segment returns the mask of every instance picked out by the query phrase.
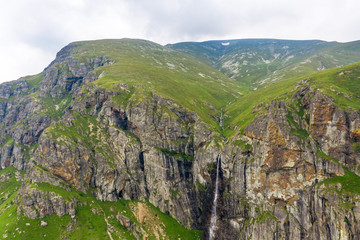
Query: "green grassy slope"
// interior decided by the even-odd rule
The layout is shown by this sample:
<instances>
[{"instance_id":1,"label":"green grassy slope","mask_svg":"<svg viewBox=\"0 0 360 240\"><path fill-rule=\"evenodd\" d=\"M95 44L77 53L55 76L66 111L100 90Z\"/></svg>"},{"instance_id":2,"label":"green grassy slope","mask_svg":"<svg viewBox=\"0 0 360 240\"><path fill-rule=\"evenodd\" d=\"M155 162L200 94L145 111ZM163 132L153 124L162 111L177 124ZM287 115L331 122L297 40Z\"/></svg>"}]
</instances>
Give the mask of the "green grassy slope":
<instances>
[{"instance_id":1,"label":"green grassy slope","mask_svg":"<svg viewBox=\"0 0 360 240\"><path fill-rule=\"evenodd\" d=\"M122 92L124 84L126 89L130 91L127 97L133 101L143 100L150 97L154 94L175 100L176 103L196 113L205 121L209 123L215 123L211 116L217 112L210 109L219 110L230 101L244 93L245 89L240 87L234 80L228 78L211 67L194 58L179 52L166 48L154 43L142 40L123 39L121 40L104 40L85 42L78 42L71 44L77 48L75 56L80 59L87 59L94 56L105 56L109 59L114 60L114 64L101 67L96 70L96 74L102 77L93 83L94 86L110 90L114 90Z\"/></svg>"},{"instance_id":2,"label":"green grassy slope","mask_svg":"<svg viewBox=\"0 0 360 240\"><path fill-rule=\"evenodd\" d=\"M97 57L105 57L114 64L98 67L95 72L99 79L91 83L92 87L105 89L116 92L123 93L118 101L122 104L127 103L135 104L140 101L150 100L155 95L174 100L176 104L198 114L201 120L217 127L217 118L215 117L225 105L248 92L248 87L243 86L206 64L191 56L170 49L149 41L130 39L121 39L119 40L103 40L75 42L68 45L60 53L67 52L81 62L88 62ZM20 96L27 96L41 102L43 106L43 114L51 116L55 120L60 119L63 111L71 102L71 96L59 99L39 97L40 87L43 73L22 78L29 82L29 90ZM0 102L12 101L20 95L15 95L7 99L0 98ZM16 88L16 81L12 82ZM56 105L60 110L55 109Z\"/></svg>"},{"instance_id":3,"label":"green grassy slope","mask_svg":"<svg viewBox=\"0 0 360 240\"><path fill-rule=\"evenodd\" d=\"M360 109L360 63L355 63L350 65L321 71L303 76L280 81L266 86L245 96L227 107L225 123L229 126L241 131L258 115L262 114L261 109L268 103L273 100L286 100L292 96L294 84L299 81L306 78L310 78L309 85L311 88L318 89L329 95L335 99L334 104L340 108L349 110L349 107L358 110ZM226 131L225 129L226 135L230 135L236 131L228 129ZM259 111L255 112L254 111L260 104Z\"/></svg>"},{"instance_id":4,"label":"green grassy slope","mask_svg":"<svg viewBox=\"0 0 360 240\"><path fill-rule=\"evenodd\" d=\"M0 237L8 239L63 239L66 235L66 239L89 239L89 235L93 239L110 239L109 233L115 239L136 239L136 235L141 238L145 236L148 239L156 239L156 236L166 236L167 239L177 239L180 237L187 239L200 239L201 231L189 230L184 227L174 219L168 215L163 213L148 202L142 201L130 201L122 199L115 202L102 202L96 199L90 192L85 194L74 189L67 191L65 189L46 183L33 183L32 187L45 192L53 192L67 200L74 199L81 203L76 210L76 215L73 220L68 214L60 217L54 214L41 219L30 219L22 215L17 215L17 204L21 197L18 193L22 182L21 178L16 178L15 175L22 176L25 172L17 171L13 167L9 167L0 171ZM128 231L116 218L119 214L128 218L133 224L134 231ZM42 221L46 222L48 226L41 226Z\"/></svg>"}]
</instances>

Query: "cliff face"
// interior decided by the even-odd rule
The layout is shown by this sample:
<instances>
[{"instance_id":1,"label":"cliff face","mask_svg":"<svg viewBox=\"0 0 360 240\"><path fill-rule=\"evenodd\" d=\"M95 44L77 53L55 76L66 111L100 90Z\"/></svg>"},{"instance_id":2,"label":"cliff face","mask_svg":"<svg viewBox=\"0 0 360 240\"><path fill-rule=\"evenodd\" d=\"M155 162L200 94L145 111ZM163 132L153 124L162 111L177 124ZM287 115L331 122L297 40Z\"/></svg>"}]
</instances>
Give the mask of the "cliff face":
<instances>
[{"instance_id":1,"label":"cliff face","mask_svg":"<svg viewBox=\"0 0 360 240\"><path fill-rule=\"evenodd\" d=\"M360 234L360 219L359 187L350 182L358 180L360 157L356 147L360 140L360 113L353 110L342 110L334 105L333 99L320 91L310 87L307 80L298 83L287 100L274 101L261 107L261 114L245 128L244 133L225 140L210 124L206 123L195 113L180 105L173 100L154 93L138 99L142 92L133 93L132 87L126 84L118 85L121 91L97 87L92 83L100 77L93 71L99 67L115 63L104 56L97 56L80 60L74 57L77 48L68 47L62 50L42 75L30 79L25 78L10 84L2 84L0 90L0 108L1 142L0 162L2 169L11 165L18 169L26 170L25 180L17 197L18 213L33 218L39 218L55 213L60 216L67 214L75 216L75 209L82 204L75 199L68 199L55 191L45 191L36 184L50 184L69 192L71 187L83 192L91 191L100 201L116 201L121 198L148 200L163 212L168 213L188 228L203 229L205 238L210 219L216 172L216 158L221 152L218 223L216 229L217 239L356 239Z\"/></svg>"},{"instance_id":2,"label":"cliff face","mask_svg":"<svg viewBox=\"0 0 360 240\"><path fill-rule=\"evenodd\" d=\"M230 182L224 186L223 202L223 216L228 226L223 229L238 229L234 232L227 231L223 234L228 238L233 238L237 235L252 239L310 239L356 239L359 235L359 218L360 208L358 187L352 183L358 180L359 153L357 153L351 145L357 142L356 133L360 126L359 112L346 112L334 106L331 98L318 91L307 87L306 82L295 88L295 92L290 101L271 102L265 111L264 115L255 119L245 130L243 140L251 146L247 151L240 151L235 148L228 147L225 151L228 155L225 159L230 159L227 170L229 178L224 178ZM225 192L231 193L226 196Z\"/></svg>"}]
</instances>

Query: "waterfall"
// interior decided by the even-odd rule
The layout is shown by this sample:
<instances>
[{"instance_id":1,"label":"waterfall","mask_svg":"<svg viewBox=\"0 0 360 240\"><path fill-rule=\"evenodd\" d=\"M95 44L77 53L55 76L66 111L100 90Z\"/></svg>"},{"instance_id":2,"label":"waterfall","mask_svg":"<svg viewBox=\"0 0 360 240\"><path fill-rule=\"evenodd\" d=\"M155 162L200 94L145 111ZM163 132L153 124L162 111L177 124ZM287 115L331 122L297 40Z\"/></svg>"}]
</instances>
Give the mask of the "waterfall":
<instances>
[{"instance_id":1,"label":"waterfall","mask_svg":"<svg viewBox=\"0 0 360 240\"><path fill-rule=\"evenodd\" d=\"M222 127L223 119L223 114L221 111L221 117L220 115L219 123L220 127Z\"/></svg>"},{"instance_id":2,"label":"waterfall","mask_svg":"<svg viewBox=\"0 0 360 240\"><path fill-rule=\"evenodd\" d=\"M215 235L215 233L214 231L216 226L217 218L217 204L218 194L219 176L219 168L221 156L220 153L217 158L217 164L216 179L215 188L215 192L212 209L210 226L209 231L209 238L210 240L214 239Z\"/></svg>"}]
</instances>

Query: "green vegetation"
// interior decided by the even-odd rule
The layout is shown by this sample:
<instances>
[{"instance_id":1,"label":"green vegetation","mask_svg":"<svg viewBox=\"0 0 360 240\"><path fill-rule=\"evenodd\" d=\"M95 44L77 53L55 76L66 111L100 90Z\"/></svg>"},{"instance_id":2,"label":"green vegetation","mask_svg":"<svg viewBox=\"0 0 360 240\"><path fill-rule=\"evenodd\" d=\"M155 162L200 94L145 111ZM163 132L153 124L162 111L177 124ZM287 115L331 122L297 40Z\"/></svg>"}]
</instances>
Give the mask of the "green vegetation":
<instances>
[{"instance_id":1,"label":"green vegetation","mask_svg":"<svg viewBox=\"0 0 360 240\"><path fill-rule=\"evenodd\" d=\"M360 195L360 176L359 176L354 173L350 171L346 168L344 168L345 174L344 176L337 176L326 179L323 182L323 184L335 184L340 183L341 185L341 189L346 192L353 193Z\"/></svg>"},{"instance_id":2,"label":"green vegetation","mask_svg":"<svg viewBox=\"0 0 360 240\"><path fill-rule=\"evenodd\" d=\"M334 104L338 107L345 110L350 107L356 110L360 110L360 63L356 63L343 67L335 68L320 72L309 77L311 80L310 85L314 87L322 90L329 95L335 99Z\"/></svg>"},{"instance_id":3,"label":"green vegetation","mask_svg":"<svg viewBox=\"0 0 360 240\"><path fill-rule=\"evenodd\" d=\"M72 119L70 123L63 121L59 121L51 126L47 130L51 135L53 139L57 139L59 144L72 144L74 147L80 143L90 149L95 149L95 147L106 147L106 145L101 145L101 137L105 134L107 137L107 133L100 128L96 116L87 115L74 112L73 114L74 118Z\"/></svg>"},{"instance_id":4,"label":"green vegetation","mask_svg":"<svg viewBox=\"0 0 360 240\"><path fill-rule=\"evenodd\" d=\"M37 183L33 183L29 186L32 188L35 188L42 191L47 192L53 192L62 197L69 202L74 199L80 199L82 194L79 192L72 189L69 191L65 190L64 188L47 183L41 182L42 183L38 182Z\"/></svg>"},{"instance_id":5,"label":"green vegetation","mask_svg":"<svg viewBox=\"0 0 360 240\"><path fill-rule=\"evenodd\" d=\"M196 59L182 53L174 51L151 42L139 40L121 39L123 40L103 40L87 42L78 42L71 44L77 46L79 50L75 57L82 59L87 59L96 56L104 56L114 61L114 65L109 65L97 68L95 72L103 77L92 83L93 87L107 89L123 93L112 99L121 105L126 105L129 103L135 104L140 101L145 101L150 99L153 94L159 95L165 98L173 99L176 103L185 108L198 114L202 120L216 127L218 126L217 120L213 116L224 106L235 98L240 96L241 89L237 83L223 75L209 66L200 62Z\"/></svg>"},{"instance_id":6,"label":"green vegetation","mask_svg":"<svg viewBox=\"0 0 360 240\"><path fill-rule=\"evenodd\" d=\"M278 220L273 214L270 210L261 211L257 210L258 215L257 216L254 220L256 223L261 223L271 221L277 222Z\"/></svg>"},{"instance_id":7,"label":"green vegetation","mask_svg":"<svg viewBox=\"0 0 360 240\"><path fill-rule=\"evenodd\" d=\"M63 116L64 112L64 111L70 104L72 100L72 96L70 95L66 95L65 97L61 98L54 98L50 97L44 98L39 98L42 104L42 110L43 110L42 114L50 116L53 119L57 121Z\"/></svg>"},{"instance_id":8,"label":"green vegetation","mask_svg":"<svg viewBox=\"0 0 360 240\"><path fill-rule=\"evenodd\" d=\"M29 87L29 91L32 92L32 91L36 92L40 90L41 82L43 79L43 73L41 73L31 76L26 77L27 82Z\"/></svg>"},{"instance_id":9,"label":"green vegetation","mask_svg":"<svg viewBox=\"0 0 360 240\"><path fill-rule=\"evenodd\" d=\"M188 230L167 214L162 213L158 208L154 207L151 203L142 201L133 201L121 199L115 202L103 202L96 199L91 192L85 193L81 192L69 187L70 191L64 189L47 183L33 183L29 186L45 192L53 192L67 200L76 199L78 203L82 203L76 209L76 214L73 220L68 214L60 217L54 214L41 219L30 219L22 215L17 215L17 209L18 205L14 204L16 198L22 181L16 181L15 174L18 171L12 166L0 171L0 180L6 176L6 181L0 181L0 227L0 236L6 235L8 239L62 239L66 236L67 239L87 239L90 235L92 239L110 239L109 234L115 239L136 239L136 236L140 237L147 236L148 239L156 239L156 236L165 236L169 239L176 239L180 238L191 239L200 239L202 231ZM124 227L116 217L120 215L126 217L132 225L131 230ZM46 222L48 226L41 226L42 221ZM180 193L174 189L173 194L176 195ZM45 171L42 167L37 166L40 170ZM19 172L21 176L24 173Z\"/></svg>"},{"instance_id":10,"label":"green vegetation","mask_svg":"<svg viewBox=\"0 0 360 240\"><path fill-rule=\"evenodd\" d=\"M24 174L24 172L18 171L12 166L7 167L7 168L0 170L0 215L3 210L3 208L9 207L11 204L11 200L8 199L14 199L21 185L21 182L16 180L15 173L19 172L19 176Z\"/></svg>"},{"instance_id":11,"label":"green vegetation","mask_svg":"<svg viewBox=\"0 0 360 240\"><path fill-rule=\"evenodd\" d=\"M358 143L353 143L352 146L353 147L355 152L360 153L360 143L356 142Z\"/></svg>"},{"instance_id":12,"label":"green vegetation","mask_svg":"<svg viewBox=\"0 0 360 240\"><path fill-rule=\"evenodd\" d=\"M247 143L244 141L240 139L238 139L233 142L231 143L235 146L237 146L241 148L242 152L249 152L253 151L253 149L252 145Z\"/></svg>"},{"instance_id":13,"label":"green vegetation","mask_svg":"<svg viewBox=\"0 0 360 240\"><path fill-rule=\"evenodd\" d=\"M196 182L197 186L200 191L205 191L206 190L204 185L203 185L197 180Z\"/></svg>"},{"instance_id":14,"label":"green vegetation","mask_svg":"<svg viewBox=\"0 0 360 240\"><path fill-rule=\"evenodd\" d=\"M26 217L21 215L17 215L17 205L12 205L8 208L0 215L0 225L3 226L0 230L0 237L6 235L8 240L9 239L56 239L60 240L62 236L66 234L68 226L70 222L70 216L66 215L62 217L59 217L55 215L48 216L42 219L30 219ZM41 227L41 221L45 221L48 225L45 227Z\"/></svg>"},{"instance_id":15,"label":"green vegetation","mask_svg":"<svg viewBox=\"0 0 360 240\"><path fill-rule=\"evenodd\" d=\"M278 81L272 84L267 85L260 89L244 96L240 99L229 105L226 109L226 115L229 117L225 119L225 125L229 127L224 130L224 135L228 137L232 136L237 132L243 132L244 128L254 120L257 116L261 116L264 112L265 107L273 100L283 100L289 102L294 92L293 88L296 83L303 79L309 78L310 80L306 84L313 89L317 89L331 96L334 100L334 104L340 108L348 111L350 107L356 110L360 110L360 62L343 67L335 68L314 73L304 76ZM306 138L309 134L297 125L292 116L288 114L288 121L294 128L292 133L301 138ZM295 102L289 104L295 114L309 122L308 116L304 116L304 109L300 106L299 102Z\"/></svg>"},{"instance_id":16,"label":"green vegetation","mask_svg":"<svg viewBox=\"0 0 360 240\"><path fill-rule=\"evenodd\" d=\"M156 150L160 152L161 152L167 156L174 157L180 160L191 161L192 161L194 157L189 155L187 155L184 153L178 153L174 151L168 150L169 149L155 147Z\"/></svg>"},{"instance_id":17,"label":"green vegetation","mask_svg":"<svg viewBox=\"0 0 360 240\"><path fill-rule=\"evenodd\" d=\"M171 198L175 198L177 196L181 194L180 191L181 190L171 188L169 189L171 196Z\"/></svg>"},{"instance_id":18,"label":"green vegetation","mask_svg":"<svg viewBox=\"0 0 360 240\"><path fill-rule=\"evenodd\" d=\"M360 41L345 43L327 42L314 40L306 41L276 40L278 39L240 39L238 40L229 40L229 45L223 46L224 41L189 42L167 45L171 48L194 56L219 70L224 73L229 77L236 79L239 83L252 89L265 86L264 82L279 81L293 78L316 72L320 69L327 69L343 65L347 65L359 61L360 53Z\"/></svg>"},{"instance_id":19,"label":"green vegetation","mask_svg":"<svg viewBox=\"0 0 360 240\"><path fill-rule=\"evenodd\" d=\"M290 111L289 113L288 111L288 115L287 113L286 117L289 123L292 128L291 130L291 134L305 140L306 139L309 137L309 133L304 129L302 129L296 121L294 121L293 117ZM301 116L303 116L302 114Z\"/></svg>"},{"instance_id":20,"label":"green vegetation","mask_svg":"<svg viewBox=\"0 0 360 240\"><path fill-rule=\"evenodd\" d=\"M335 184L335 185L339 183L341 184L341 190L347 192L348 193L354 193L358 195L360 195L360 176L351 171L337 160L329 156L322 152L322 151L318 150L317 155L317 156L322 157L322 158L333 162L341 166L343 169L345 173L343 176L337 176L326 179L319 184L324 184L328 185L331 184Z\"/></svg>"},{"instance_id":21,"label":"green vegetation","mask_svg":"<svg viewBox=\"0 0 360 240\"><path fill-rule=\"evenodd\" d=\"M200 239L202 234L202 231L197 230L193 230L191 231L187 229L183 226L181 225L173 218L170 215L162 213L160 210L148 202L146 202L146 205L154 212L152 213L156 215L159 217L160 221L164 223L166 235L171 239L190 239L188 240L195 239Z\"/></svg>"},{"instance_id":22,"label":"green vegetation","mask_svg":"<svg viewBox=\"0 0 360 240\"><path fill-rule=\"evenodd\" d=\"M131 88L133 89L127 92L125 91L121 92L120 90L120 94L113 97L112 100L116 102L119 106L126 107L128 104L131 98L134 93L134 88Z\"/></svg>"},{"instance_id":23,"label":"green vegetation","mask_svg":"<svg viewBox=\"0 0 360 240\"><path fill-rule=\"evenodd\" d=\"M291 95L294 84L302 79L304 77L300 78L289 79L285 81L280 81L274 84L265 87L250 93L244 96L240 99L229 105L226 109L226 115L229 117L225 119L224 124L229 127L223 131L226 137L229 137L233 135L237 132L243 132L244 128L252 122L257 116L261 116L269 102L275 100L282 100Z\"/></svg>"},{"instance_id":24,"label":"green vegetation","mask_svg":"<svg viewBox=\"0 0 360 240\"><path fill-rule=\"evenodd\" d=\"M6 146L10 146L14 144L14 140L8 133L3 140L2 139L3 144L0 144L0 147Z\"/></svg>"},{"instance_id":25,"label":"green vegetation","mask_svg":"<svg viewBox=\"0 0 360 240\"><path fill-rule=\"evenodd\" d=\"M37 149L38 145L38 143L34 143L30 145L22 144L18 144L16 145L22 149L22 154L24 154L26 161L29 161L30 159L31 152Z\"/></svg>"},{"instance_id":26,"label":"green vegetation","mask_svg":"<svg viewBox=\"0 0 360 240\"><path fill-rule=\"evenodd\" d=\"M261 205L260 207L255 207L255 211L257 214L257 216L255 217L251 217L245 220L245 225L249 226L254 224L259 223L269 222L271 221L278 222L278 220L276 216L269 210L264 210ZM242 204L247 205L249 205L249 203L243 200L242 203Z\"/></svg>"}]
</instances>

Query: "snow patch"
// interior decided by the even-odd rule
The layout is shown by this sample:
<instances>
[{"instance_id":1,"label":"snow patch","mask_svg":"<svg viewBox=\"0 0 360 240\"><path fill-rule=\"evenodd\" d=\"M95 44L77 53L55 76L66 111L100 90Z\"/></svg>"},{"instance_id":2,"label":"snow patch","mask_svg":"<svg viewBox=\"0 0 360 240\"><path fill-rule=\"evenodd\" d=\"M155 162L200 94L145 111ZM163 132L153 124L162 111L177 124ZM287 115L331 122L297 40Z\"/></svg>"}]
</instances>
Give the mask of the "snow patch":
<instances>
[{"instance_id":1,"label":"snow patch","mask_svg":"<svg viewBox=\"0 0 360 240\"><path fill-rule=\"evenodd\" d=\"M105 76L105 72L103 71L102 71L98 78L99 79Z\"/></svg>"},{"instance_id":2,"label":"snow patch","mask_svg":"<svg viewBox=\"0 0 360 240\"><path fill-rule=\"evenodd\" d=\"M153 57L152 58L155 62L156 63L159 65L163 65L160 61Z\"/></svg>"},{"instance_id":3,"label":"snow patch","mask_svg":"<svg viewBox=\"0 0 360 240\"><path fill-rule=\"evenodd\" d=\"M300 64L312 63L310 62L312 62L310 58L309 59L305 59L307 60L301 62Z\"/></svg>"},{"instance_id":4,"label":"snow patch","mask_svg":"<svg viewBox=\"0 0 360 240\"><path fill-rule=\"evenodd\" d=\"M168 68L173 69L175 69L175 65L171 63L167 62Z\"/></svg>"},{"instance_id":5,"label":"snow patch","mask_svg":"<svg viewBox=\"0 0 360 240\"><path fill-rule=\"evenodd\" d=\"M229 46L230 44L230 42L222 42L221 45L224 46Z\"/></svg>"},{"instance_id":6,"label":"snow patch","mask_svg":"<svg viewBox=\"0 0 360 240\"><path fill-rule=\"evenodd\" d=\"M267 79L262 79L264 80L260 81L259 85L262 85L266 83L269 79L270 78L265 78Z\"/></svg>"},{"instance_id":7,"label":"snow patch","mask_svg":"<svg viewBox=\"0 0 360 240\"><path fill-rule=\"evenodd\" d=\"M204 78L205 78L205 75L204 74L200 72L200 73L197 74L199 75Z\"/></svg>"},{"instance_id":8,"label":"snow patch","mask_svg":"<svg viewBox=\"0 0 360 240\"><path fill-rule=\"evenodd\" d=\"M280 55L281 54L277 53L272 56L276 59L280 56Z\"/></svg>"},{"instance_id":9,"label":"snow patch","mask_svg":"<svg viewBox=\"0 0 360 240\"><path fill-rule=\"evenodd\" d=\"M291 55L289 56L284 60L287 61L291 59L295 57L292 55Z\"/></svg>"}]
</instances>

